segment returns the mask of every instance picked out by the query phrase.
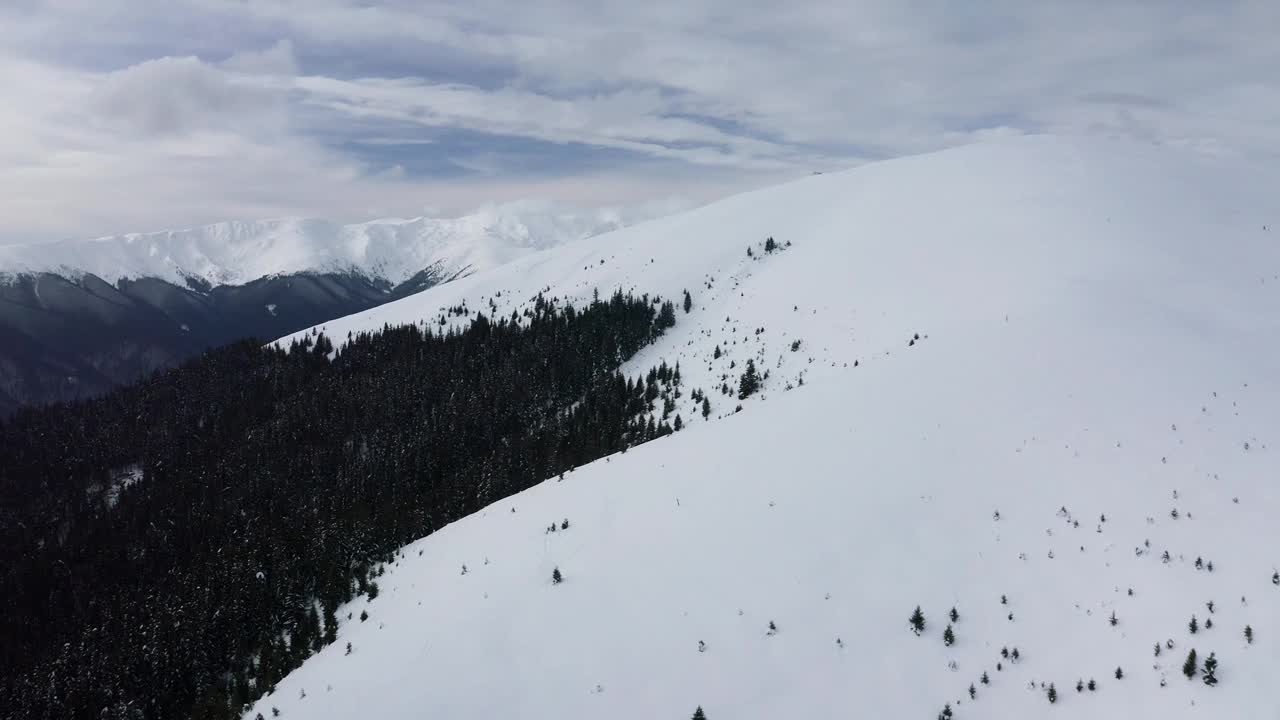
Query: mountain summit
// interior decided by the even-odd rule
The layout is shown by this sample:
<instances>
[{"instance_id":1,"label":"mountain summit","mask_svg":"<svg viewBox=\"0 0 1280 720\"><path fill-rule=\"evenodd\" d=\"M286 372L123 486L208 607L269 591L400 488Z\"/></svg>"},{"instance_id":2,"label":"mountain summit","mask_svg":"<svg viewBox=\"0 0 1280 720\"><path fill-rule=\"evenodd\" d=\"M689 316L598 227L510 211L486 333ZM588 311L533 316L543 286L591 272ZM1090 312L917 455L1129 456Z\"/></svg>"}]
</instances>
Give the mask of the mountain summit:
<instances>
[{"instance_id":1,"label":"mountain summit","mask_svg":"<svg viewBox=\"0 0 1280 720\"><path fill-rule=\"evenodd\" d=\"M697 210L559 247L316 328L341 345L349 334L397 324L463 325L478 313L508 318L542 297L580 304L618 289L689 301L669 330L627 364L632 372L664 362L680 371L688 392L662 414L681 417L686 429L514 495L401 550L379 578L380 593L340 608L336 639L257 702L247 716L413 718L425 711L456 717L680 718L699 710L709 718L848 717L1251 717L1274 705L1279 607L1272 449L1280 430L1275 304L1280 287L1273 172L1165 147L1034 136L894 160L731 198ZM1216 686L1183 678L1181 666L1190 649L1216 653ZM1212 630L1189 631L1195 615L1213 618Z\"/></svg>"}]
</instances>

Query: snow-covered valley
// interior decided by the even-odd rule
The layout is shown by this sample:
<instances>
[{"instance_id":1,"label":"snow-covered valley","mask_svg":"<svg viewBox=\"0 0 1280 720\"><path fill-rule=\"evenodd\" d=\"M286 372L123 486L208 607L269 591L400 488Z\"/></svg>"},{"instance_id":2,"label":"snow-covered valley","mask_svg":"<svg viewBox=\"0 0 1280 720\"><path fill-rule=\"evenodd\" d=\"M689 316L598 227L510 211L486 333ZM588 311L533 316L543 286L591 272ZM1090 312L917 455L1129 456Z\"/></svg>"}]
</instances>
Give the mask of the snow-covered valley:
<instances>
[{"instance_id":1,"label":"snow-covered valley","mask_svg":"<svg viewBox=\"0 0 1280 720\"><path fill-rule=\"evenodd\" d=\"M348 334L392 324L459 325L481 313L508 317L542 293L577 305L620 288L690 303L673 328L629 362L630 372L678 362L685 388L706 392L709 413L687 392L676 404L685 430L549 480L407 546L385 570L376 599L359 598L341 611L336 639L257 702L247 716L298 718L681 718L702 706L708 718L849 717L935 718L948 706L955 717L1263 718L1280 711L1269 682L1280 670L1280 536L1273 445L1280 430L1277 317L1280 253L1275 244L1276 174L1243 163L1125 142L1038 137L977 145L809 178L542 252L316 328L341 344ZM1192 648L1219 661L1216 686L1182 674ZM739 381L749 360L763 377L760 392L739 400ZM907 620L917 605L927 620L918 638Z\"/></svg>"}]
</instances>

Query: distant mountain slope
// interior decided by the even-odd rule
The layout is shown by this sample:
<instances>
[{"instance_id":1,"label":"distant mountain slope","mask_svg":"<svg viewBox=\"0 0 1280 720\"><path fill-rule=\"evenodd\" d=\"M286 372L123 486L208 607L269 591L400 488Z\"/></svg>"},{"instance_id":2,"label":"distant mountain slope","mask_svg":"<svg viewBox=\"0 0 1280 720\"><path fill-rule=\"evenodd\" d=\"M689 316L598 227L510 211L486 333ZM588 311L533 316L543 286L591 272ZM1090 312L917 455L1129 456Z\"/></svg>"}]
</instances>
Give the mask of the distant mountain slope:
<instances>
[{"instance_id":1,"label":"distant mountain slope","mask_svg":"<svg viewBox=\"0 0 1280 720\"><path fill-rule=\"evenodd\" d=\"M337 639L289 676L245 717L380 717L627 718L688 717L701 705L710 720L800 717L954 717L1186 718L1267 717L1278 710L1271 681L1280 670L1280 503L1272 445L1280 435L1280 273L1275 172L1171 149L1117 142L1040 137L973 146L811 178L537 254L320 327L335 340L388 323L459 324L482 313L509 317L540 293L577 302L620 288L691 300L674 327L630 362L631 370L677 361L687 387L708 390L711 424L689 395L673 408L689 429L542 484L405 548L379 581L381 593L340 611ZM1216 687L1181 674L1191 648L1220 661ZM742 400L737 391L749 361L762 377L760 391ZM911 633L907 618L918 604L928 619L922 638Z\"/></svg>"},{"instance_id":2,"label":"distant mountain slope","mask_svg":"<svg viewBox=\"0 0 1280 720\"><path fill-rule=\"evenodd\" d=\"M74 277L90 273L114 286L120 279L155 278L177 285L242 285L267 276L305 273L328 274L357 274L397 285L437 263L445 274L457 274L495 267L532 251L550 247L569 239L580 239L624 226L629 216L619 211L578 211L531 203L487 207L473 214L452 218L389 219L346 225L320 219L285 219L220 223L188 229L124 235L32 245L0 246L0 275L51 273Z\"/></svg>"},{"instance_id":3,"label":"distant mountain slope","mask_svg":"<svg viewBox=\"0 0 1280 720\"><path fill-rule=\"evenodd\" d=\"M246 337L270 338L397 299L476 270L489 269L536 251L622 226L629 216L616 212L580 212L527 204L494 207L460 218L389 220L345 226L321 220L283 220L221 223L193 229L24 246L0 246L0 334L11 341L0 344L0 417L26 403L85 398L158 368L166 367L207 347Z\"/></svg>"}]
</instances>

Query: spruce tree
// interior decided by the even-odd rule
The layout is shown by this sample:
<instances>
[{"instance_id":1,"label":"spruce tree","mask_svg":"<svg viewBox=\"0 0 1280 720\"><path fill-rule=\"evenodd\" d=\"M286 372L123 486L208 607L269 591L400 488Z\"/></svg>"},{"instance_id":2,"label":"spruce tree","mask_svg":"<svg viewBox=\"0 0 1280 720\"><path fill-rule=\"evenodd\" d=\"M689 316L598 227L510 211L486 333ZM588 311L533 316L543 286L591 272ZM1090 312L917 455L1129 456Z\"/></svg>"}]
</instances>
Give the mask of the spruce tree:
<instances>
[{"instance_id":1,"label":"spruce tree","mask_svg":"<svg viewBox=\"0 0 1280 720\"><path fill-rule=\"evenodd\" d=\"M920 606L917 606L909 619L910 625L917 636L921 635L924 630L926 625L926 621L921 609Z\"/></svg>"},{"instance_id":2,"label":"spruce tree","mask_svg":"<svg viewBox=\"0 0 1280 720\"><path fill-rule=\"evenodd\" d=\"M1244 636L1246 640L1247 644L1252 644L1253 640L1253 631L1250 625L1246 625L1244 632Z\"/></svg>"},{"instance_id":3,"label":"spruce tree","mask_svg":"<svg viewBox=\"0 0 1280 720\"><path fill-rule=\"evenodd\" d=\"M1087 689L1090 691L1095 691L1097 686L1095 680L1091 678L1087 685Z\"/></svg>"},{"instance_id":4,"label":"spruce tree","mask_svg":"<svg viewBox=\"0 0 1280 720\"><path fill-rule=\"evenodd\" d=\"M1123 672L1121 667L1117 667L1115 671L1115 678L1118 680L1123 679Z\"/></svg>"},{"instance_id":5,"label":"spruce tree","mask_svg":"<svg viewBox=\"0 0 1280 720\"><path fill-rule=\"evenodd\" d=\"M1053 683L1050 683L1047 692L1047 696L1048 700L1051 704L1056 703L1057 697L1057 692L1055 687Z\"/></svg>"},{"instance_id":6,"label":"spruce tree","mask_svg":"<svg viewBox=\"0 0 1280 720\"><path fill-rule=\"evenodd\" d=\"M1083 692L1084 688L1084 683L1082 679L1079 679L1077 683L1076 688L1077 692L1079 693Z\"/></svg>"},{"instance_id":7,"label":"spruce tree","mask_svg":"<svg viewBox=\"0 0 1280 720\"><path fill-rule=\"evenodd\" d=\"M688 290L684 290L683 308L684 312L688 313L691 311L692 303L691 296Z\"/></svg>"},{"instance_id":8,"label":"spruce tree","mask_svg":"<svg viewBox=\"0 0 1280 720\"><path fill-rule=\"evenodd\" d=\"M954 644L955 638L952 627L949 623L944 631L943 635L944 645L949 647Z\"/></svg>"},{"instance_id":9,"label":"spruce tree","mask_svg":"<svg viewBox=\"0 0 1280 720\"><path fill-rule=\"evenodd\" d=\"M953 606L951 609L949 614L951 622L954 623L958 622L959 616L957 609Z\"/></svg>"},{"instance_id":10,"label":"spruce tree","mask_svg":"<svg viewBox=\"0 0 1280 720\"><path fill-rule=\"evenodd\" d=\"M738 395L739 399L745 399L756 392L759 387L759 379L753 359L747 359L746 368L740 379Z\"/></svg>"},{"instance_id":11,"label":"spruce tree","mask_svg":"<svg viewBox=\"0 0 1280 720\"><path fill-rule=\"evenodd\" d=\"M711 410L709 399L704 396L702 400L702 408L701 410L703 418L705 419L709 417Z\"/></svg>"},{"instance_id":12,"label":"spruce tree","mask_svg":"<svg viewBox=\"0 0 1280 720\"><path fill-rule=\"evenodd\" d=\"M988 674L985 670L980 677L980 682L985 685L989 684L989 678Z\"/></svg>"},{"instance_id":13,"label":"spruce tree","mask_svg":"<svg viewBox=\"0 0 1280 720\"><path fill-rule=\"evenodd\" d=\"M1189 630L1191 634L1196 634L1199 629L1199 625L1197 620L1195 616L1193 615L1189 623Z\"/></svg>"},{"instance_id":14,"label":"spruce tree","mask_svg":"<svg viewBox=\"0 0 1280 720\"><path fill-rule=\"evenodd\" d=\"M1204 684L1212 687L1217 684L1216 672L1217 664L1215 653L1211 652L1209 656L1204 662L1202 677Z\"/></svg>"},{"instance_id":15,"label":"spruce tree","mask_svg":"<svg viewBox=\"0 0 1280 720\"><path fill-rule=\"evenodd\" d=\"M692 720L706 720L706 716L701 706L698 706L692 716Z\"/></svg>"},{"instance_id":16,"label":"spruce tree","mask_svg":"<svg viewBox=\"0 0 1280 720\"><path fill-rule=\"evenodd\" d=\"M1194 648L1190 650L1182 668L1183 673L1188 679L1192 679L1196 673L1197 669L1197 654Z\"/></svg>"},{"instance_id":17,"label":"spruce tree","mask_svg":"<svg viewBox=\"0 0 1280 720\"><path fill-rule=\"evenodd\" d=\"M971 683L968 690L971 700L976 698L976 689L975 685Z\"/></svg>"},{"instance_id":18,"label":"spruce tree","mask_svg":"<svg viewBox=\"0 0 1280 720\"><path fill-rule=\"evenodd\" d=\"M563 581L563 577L558 567L554 567L552 575L552 580L553 584L559 584Z\"/></svg>"}]
</instances>

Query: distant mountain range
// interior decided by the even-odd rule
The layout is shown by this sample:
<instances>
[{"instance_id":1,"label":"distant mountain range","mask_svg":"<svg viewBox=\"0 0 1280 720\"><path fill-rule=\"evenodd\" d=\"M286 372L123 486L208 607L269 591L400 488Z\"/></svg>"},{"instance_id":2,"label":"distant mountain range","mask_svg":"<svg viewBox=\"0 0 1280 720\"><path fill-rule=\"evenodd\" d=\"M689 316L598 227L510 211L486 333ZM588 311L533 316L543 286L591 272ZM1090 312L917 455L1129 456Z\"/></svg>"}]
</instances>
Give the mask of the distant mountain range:
<instances>
[{"instance_id":1,"label":"distant mountain range","mask_svg":"<svg viewBox=\"0 0 1280 720\"><path fill-rule=\"evenodd\" d=\"M244 337L274 338L330 319L365 310L476 271L495 267L537 250L621 227L633 219L614 211L576 212L535 203L488 207L465 217L396 219L344 225L318 219L285 219L249 222L224 222L190 229L28 245L0 246L0 417L25 404L69 400L90 396L213 347Z\"/></svg>"}]
</instances>

